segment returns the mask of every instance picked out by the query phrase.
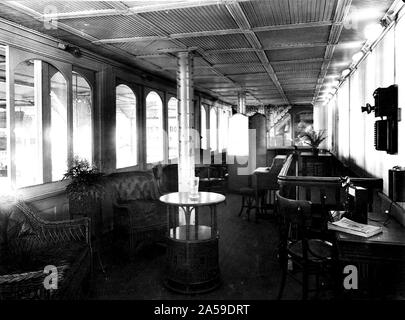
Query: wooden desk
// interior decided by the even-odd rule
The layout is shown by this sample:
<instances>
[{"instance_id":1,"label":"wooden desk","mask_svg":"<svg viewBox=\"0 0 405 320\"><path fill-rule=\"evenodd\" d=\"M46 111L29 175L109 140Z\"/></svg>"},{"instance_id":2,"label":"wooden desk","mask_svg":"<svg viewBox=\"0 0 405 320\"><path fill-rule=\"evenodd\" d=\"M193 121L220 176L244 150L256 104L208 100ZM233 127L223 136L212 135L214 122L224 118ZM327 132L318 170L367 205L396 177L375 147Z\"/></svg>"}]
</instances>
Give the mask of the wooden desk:
<instances>
[{"instance_id":1,"label":"wooden desk","mask_svg":"<svg viewBox=\"0 0 405 320\"><path fill-rule=\"evenodd\" d=\"M383 225L386 220L387 222L388 215L381 213L369 213L369 225L381 226L383 228L383 232L370 238L365 238L341 232L336 232L336 241L338 249L339 259L345 261L373 263L372 262L380 263L396 261L400 261L405 262L405 228L400 225L394 218L391 218L385 226Z\"/></svg>"},{"instance_id":2,"label":"wooden desk","mask_svg":"<svg viewBox=\"0 0 405 320\"><path fill-rule=\"evenodd\" d=\"M388 216L382 213L369 213L369 224L382 227L384 232L369 238L365 238L340 232L335 232L338 255L341 270L347 265L355 265L358 269L358 285L359 290L342 290L342 294L347 298L352 299L386 299L390 297L395 297L403 291L404 283L405 247L405 228L401 226L398 222L391 218L386 226L382 225L387 221ZM343 282L344 274L342 274L342 279L339 280Z\"/></svg>"}]
</instances>

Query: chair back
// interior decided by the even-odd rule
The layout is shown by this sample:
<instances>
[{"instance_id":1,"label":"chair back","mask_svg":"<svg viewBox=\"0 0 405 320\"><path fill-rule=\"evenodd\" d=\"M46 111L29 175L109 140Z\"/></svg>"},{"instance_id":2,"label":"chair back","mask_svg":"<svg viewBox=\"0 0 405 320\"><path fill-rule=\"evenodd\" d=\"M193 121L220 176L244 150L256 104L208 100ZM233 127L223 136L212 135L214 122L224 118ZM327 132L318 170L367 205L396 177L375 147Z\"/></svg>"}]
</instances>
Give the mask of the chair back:
<instances>
[{"instance_id":1,"label":"chair back","mask_svg":"<svg viewBox=\"0 0 405 320\"><path fill-rule=\"evenodd\" d=\"M178 191L178 164L172 164L166 165L158 164L152 168L153 175L157 183L158 189L160 194L165 194Z\"/></svg>"},{"instance_id":2,"label":"chair back","mask_svg":"<svg viewBox=\"0 0 405 320\"><path fill-rule=\"evenodd\" d=\"M329 238L327 230L327 225L328 217L325 206L324 201L320 204L315 204L307 200L295 200L286 198L280 194L280 191L276 191L276 208L280 223L281 228L288 228L290 232L292 230L297 231L298 237L313 238L313 237L325 239Z\"/></svg>"},{"instance_id":3,"label":"chair back","mask_svg":"<svg viewBox=\"0 0 405 320\"><path fill-rule=\"evenodd\" d=\"M286 160L286 156L275 156L277 157L273 158L272 164L267 173L263 174L259 174L257 177L257 187L260 191L260 189L273 190L277 190L279 189L278 180L278 176Z\"/></svg>"},{"instance_id":4,"label":"chair back","mask_svg":"<svg viewBox=\"0 0 405 320\"><path fill-rule=\"evenodd\" d=\"M311 220L312 204L310 201L302 200L294 200L286 198L280 195L280 191L276 191L276 196L277 212L279 216L283 223L296 225L300 228L305 228L311 226Z\"/></svg>"}]
</instances>

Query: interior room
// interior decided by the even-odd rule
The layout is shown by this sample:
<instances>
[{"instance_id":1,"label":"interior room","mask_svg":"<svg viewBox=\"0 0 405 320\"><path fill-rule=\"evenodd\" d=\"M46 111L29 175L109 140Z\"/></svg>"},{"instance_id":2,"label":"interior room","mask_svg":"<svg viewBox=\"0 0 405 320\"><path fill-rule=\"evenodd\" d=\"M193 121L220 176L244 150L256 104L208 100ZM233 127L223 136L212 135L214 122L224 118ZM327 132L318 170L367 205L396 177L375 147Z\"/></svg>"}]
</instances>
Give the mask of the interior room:
<instances>
[{"instance_id":1,"label":"interior room","mask_svg":"<svg viewBox=\"0 0 405 320\"><path fill-rule=\"evenodd\" d=\"M405 117L401 112L405 104L405 0L214 0L52 1L34 0L30 1L2 1L0 5L0 300L239 300L404 300L405 296L405 144Z\"/></svg>"}]
</instances>

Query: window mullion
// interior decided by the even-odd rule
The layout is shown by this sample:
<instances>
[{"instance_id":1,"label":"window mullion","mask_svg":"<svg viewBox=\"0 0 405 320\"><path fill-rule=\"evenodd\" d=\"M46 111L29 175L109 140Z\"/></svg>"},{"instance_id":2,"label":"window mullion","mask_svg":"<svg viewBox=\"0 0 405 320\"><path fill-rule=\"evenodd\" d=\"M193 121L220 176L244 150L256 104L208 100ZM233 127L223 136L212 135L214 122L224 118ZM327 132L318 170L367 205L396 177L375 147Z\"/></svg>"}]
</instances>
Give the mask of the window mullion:
<instances>
[{"instance_id":1,"label":"window mullion","mask_svg":"<svg viewBox=\"0 0 405 320\"><path fill-rule=\"evenodd\" d=\"M37 172L42 173L42 181L38 181L38 183L50 182L52 180L51 175L52 171L51 152L51 146L49 137L50 123L51 122L50 107L49 72L48 65L40 60L34 60L34 95L35 107L37 114L36 118L37 120L37 136L38 146L37 150L38 164Z\"/></svg>"},{"instance_id":2,"label":"window mullion","mask_svg":"<svg viewBox=\"0 0 405 320\"><path fill-rule=\"evenodd\" d=\"M8 180L11 186L15 187L16 185L15 145L15 96L14 83L15 79L13 70L11 70L11 61L10 48L8 45L5 50L6 54L6 84L7 88L6 93L6 98L7 102L6 109L6 117L7 121L6 128L8 128L7 133L7 150L8 154L7 173Z\"/></svg>"}]
</instances>

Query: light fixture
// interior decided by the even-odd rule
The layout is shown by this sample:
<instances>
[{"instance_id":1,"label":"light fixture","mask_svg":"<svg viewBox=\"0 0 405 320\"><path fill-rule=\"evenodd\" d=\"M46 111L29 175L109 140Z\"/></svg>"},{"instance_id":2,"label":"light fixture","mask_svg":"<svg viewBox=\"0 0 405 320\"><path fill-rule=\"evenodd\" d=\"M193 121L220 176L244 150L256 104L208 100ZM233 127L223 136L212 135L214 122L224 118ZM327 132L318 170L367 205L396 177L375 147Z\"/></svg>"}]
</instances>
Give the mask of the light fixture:
<instances>
[{"instance_id":1,"label":"light fixture","mask_svg":"<svg viewBox=\"0 0 405 320\"><path fill-rule=\"evenodd\" d=\"M381 34L384 28L380 23L375 23L368 25L364 30L364 34L368 42L374 42Z\"/></svg>"},{"instance_id":2,"label":"light fixture","mask_svg":"<svg viewBox=\"0 0 405 320\"><path fill-rule=\"evenodd\" d=\"M79 48L75 46L66 43L60 42L57 45L59 49L66 51L70 53L76 57L80 57L81 56L81 52Z\"/></svg>"},{"instance_id":3,"label":"light fixture","mask_svg":"<svg viewBox=\"0 0 405 320\"><path fill-rule=\"evenodd\" d=\"M341 74L343 78L347 77L351 72L351 70L350 69L347 69L343 70Z\"/></svg>"},{"instance_id":4,"label":"light fixture","mask_svg":"<svg viewBox=\"0 0 405 320\"><path fill-rule=\"evenodd\" d=\"M332 88L337 88L340 82L337 80L333 81L331 84Z\"/></svg>"},{"instance_id":5,"label":"light fixture","mask_svg":"<svg viewBox=\"0 0 405 320\"><path fill-rule=\"evenodd\" d=\"M352 60L354 64L355 62L355 64L359 62L363 56L365 54L361 51L353 55Z\"/></svg>"}]
</instances>

